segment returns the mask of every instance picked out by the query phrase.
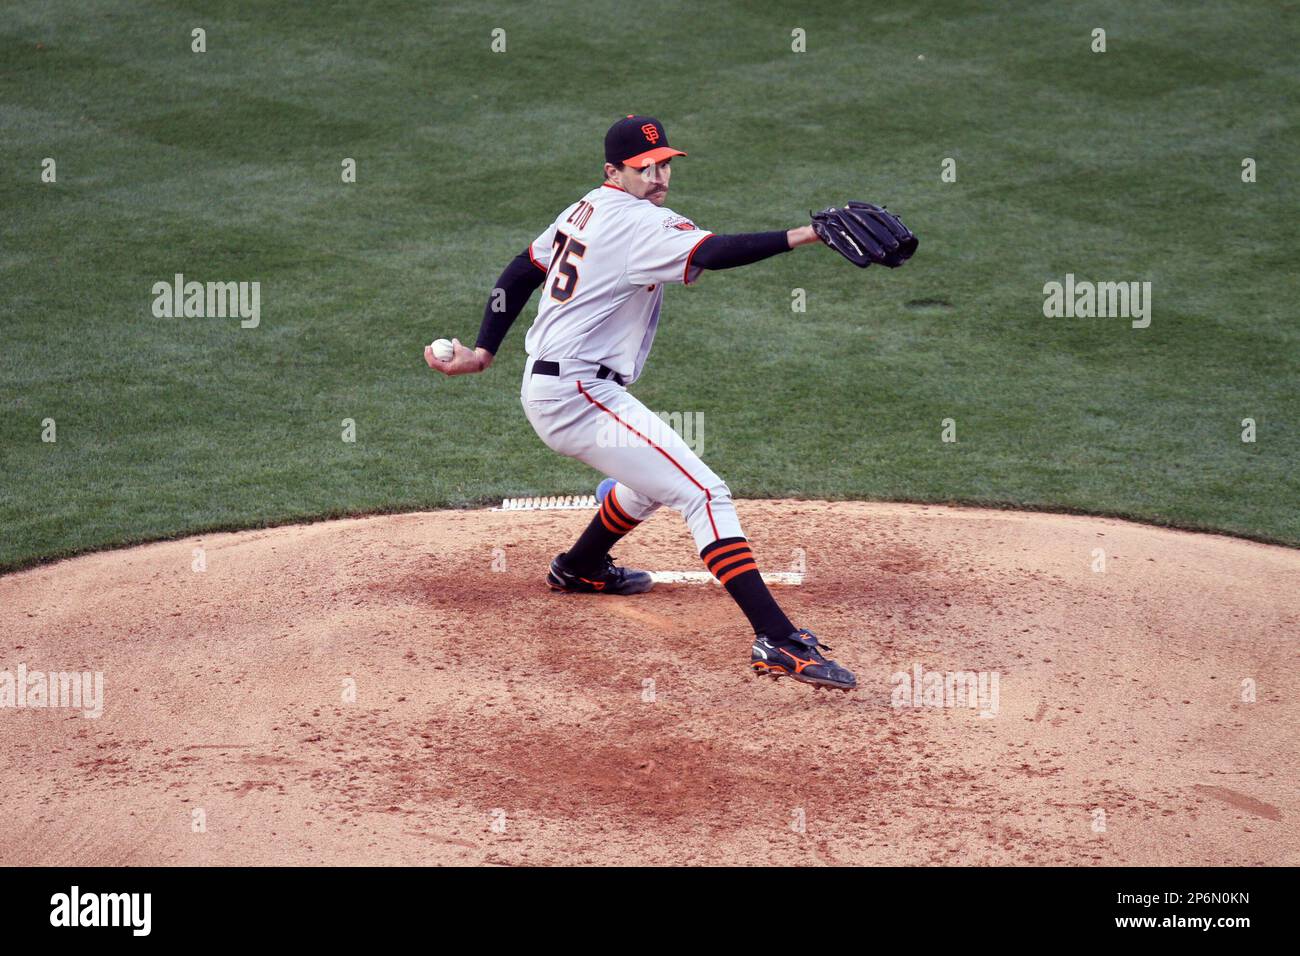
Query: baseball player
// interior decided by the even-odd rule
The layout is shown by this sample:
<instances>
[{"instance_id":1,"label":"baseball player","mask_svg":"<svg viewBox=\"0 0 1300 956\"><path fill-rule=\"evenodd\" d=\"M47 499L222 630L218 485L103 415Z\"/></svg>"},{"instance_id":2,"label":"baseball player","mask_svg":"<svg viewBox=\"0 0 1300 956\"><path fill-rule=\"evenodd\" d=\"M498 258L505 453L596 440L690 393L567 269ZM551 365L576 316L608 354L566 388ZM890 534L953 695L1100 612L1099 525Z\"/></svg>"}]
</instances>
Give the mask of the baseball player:
<instances>
[{"instance_id":1,"label":"baseball player","mask_svg":"<svg viewBox=\"0 0 1300 956\"><path fill-rule=\"evenodd\" d=\"M856 264L910 256L911 248L900 250L892 221L886 230L869 214L834 207L816 215L812 224L781 231L726 235L712 234L665 206L674 158L687 154L670 146L662 123L648 116L630 115L614 123L605 136L604 181L567 207L505 268L487 305L474 350L453 339L451 358L440 359L426 346L428 366L450 376L487 370L511 326L538 286L543 290L537 315L524 340L527 355L520 396L527 419L545 444L616 479L592 521L568 550L553 559L546 581L555 591L626 596L651 589L650 573L617 566L609 552L617 542L664 504L683 515L704 564L740 607L755 632L750 665L757 674L845 690L856 687L855 675L821 653L829 649L809 630L795 627L768 590L741 526L728 486L673 432L628 391L644 369L660 319L664 288L668 283L693 284L704 272L746 265L823 240Z\"/></svg>"}]
</instances>

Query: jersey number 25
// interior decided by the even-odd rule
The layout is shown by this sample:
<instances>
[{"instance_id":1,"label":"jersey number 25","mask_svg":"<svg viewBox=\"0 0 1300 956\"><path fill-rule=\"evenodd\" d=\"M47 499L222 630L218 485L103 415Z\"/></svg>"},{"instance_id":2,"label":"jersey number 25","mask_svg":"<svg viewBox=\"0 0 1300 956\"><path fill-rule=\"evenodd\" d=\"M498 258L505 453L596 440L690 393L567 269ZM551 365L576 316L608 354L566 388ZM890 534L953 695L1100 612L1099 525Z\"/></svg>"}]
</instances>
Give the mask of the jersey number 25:
<instances>
[{"instance_id":1,"label":"jersey number 25","mask_svg":"<svg viewBox=\"0 0 1300 956\"><path fill-rule=\"evenodd\" d=\"M551 283L550 292L551 298L562 303L570 299L576 289L579 278L576 263L571 260L582 259L588 247L583 243L557 231L554 240L552 259L555 276Z\"/></svg>"}]
</instances>

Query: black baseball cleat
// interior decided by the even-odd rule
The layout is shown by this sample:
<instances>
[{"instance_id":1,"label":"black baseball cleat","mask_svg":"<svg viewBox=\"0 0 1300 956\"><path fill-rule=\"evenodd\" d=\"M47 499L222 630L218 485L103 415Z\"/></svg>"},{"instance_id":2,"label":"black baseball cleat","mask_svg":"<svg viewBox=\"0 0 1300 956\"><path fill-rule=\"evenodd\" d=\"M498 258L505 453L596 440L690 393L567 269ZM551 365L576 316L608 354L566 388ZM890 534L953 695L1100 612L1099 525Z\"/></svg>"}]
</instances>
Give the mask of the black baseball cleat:
<instances>
[{"instance_id":1,"label":"black baseball cleat","mask_svg":"<svg viewBox=\"0 0 1300 956\"><path fill-rule=\"evenodd\" d=\"M847 691L857 688L855 675L835 662L824 657L820 650L831 650L829 646L824 645L808 630L800 629L784 638L773 640L756 633L751 653L751 667L757 676L769 676L776 680L786 675L797 681L813 685L817 689L827 687Z\"/></svg>"},{"instance_id":2,"label":"black baseball cleat","mask_svg":"<svg viewBox=\"0 0 1300 956\"><path fill-rule=\"evenodd\" d=\"M654 586L650 573L642 570L627 569L616 566L611 556L605 555L603 568L589 577L581 576L567 569L564 564L564 557L563 553L552 560L546 583L554 590L578 593L629 595L647 592Z\"/></svg>"}]
</instances>

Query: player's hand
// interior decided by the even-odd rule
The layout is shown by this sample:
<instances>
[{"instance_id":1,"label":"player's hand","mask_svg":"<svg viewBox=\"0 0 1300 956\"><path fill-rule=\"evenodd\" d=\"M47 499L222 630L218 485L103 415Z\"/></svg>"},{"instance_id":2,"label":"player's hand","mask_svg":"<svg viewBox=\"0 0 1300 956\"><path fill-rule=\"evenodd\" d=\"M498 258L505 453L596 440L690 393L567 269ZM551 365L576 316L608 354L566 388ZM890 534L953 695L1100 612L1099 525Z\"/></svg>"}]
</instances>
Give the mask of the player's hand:
<instances>
[{"instance_id":1,"label":"player's hand","mask_svg":"<svg viewBox=\"0 0 1300 956\"><path fill-rule=\"evenodd\" d=\"M452 376L481 372L490 366L494 355L483 347L471 350L460 343L458 339L452 338L453 354L450 359L443 361L435 357L431 345L425 347L424 352L425 361L431 369Z\"/></svg>"}]
</instances>

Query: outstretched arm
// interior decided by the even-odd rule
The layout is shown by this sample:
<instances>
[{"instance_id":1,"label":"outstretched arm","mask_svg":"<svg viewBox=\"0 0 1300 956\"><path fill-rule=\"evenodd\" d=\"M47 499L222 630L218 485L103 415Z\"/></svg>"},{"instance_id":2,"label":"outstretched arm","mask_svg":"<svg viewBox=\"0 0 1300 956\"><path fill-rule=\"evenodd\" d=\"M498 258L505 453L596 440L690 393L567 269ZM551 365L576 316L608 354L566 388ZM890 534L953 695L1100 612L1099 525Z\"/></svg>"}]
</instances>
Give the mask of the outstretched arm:
<instances>
[{"instance_id":1,"label":"outstretched arm","mask_svg":"<svg viewBox=\"0 0 1300 956\"><path fill-rule=\"evenodd\" d=\"M425 347L425 360L430 367L447 375L458 375L484 371L490 366L499 347L513 323L545 277L545 272L532 261L527 249L511 261L499 277L486 306L475 348L471 350L460 343L458 339L453 339L453 356L445 362L434 357L431 346Z\"/></svg>"},{"instance_id":2,"label":"outstretched arm","mask_svg":"<svg viewBox=\"0 0 1300 956\"><path fill-rule=\"evenodd\" d=\"M797 246L819 241L811 225L788 230L769 232L711 236L702 242L692 257L692 265L708 270L718 270L751 264L792 249Z\"/></svg>"}]
</instances>

